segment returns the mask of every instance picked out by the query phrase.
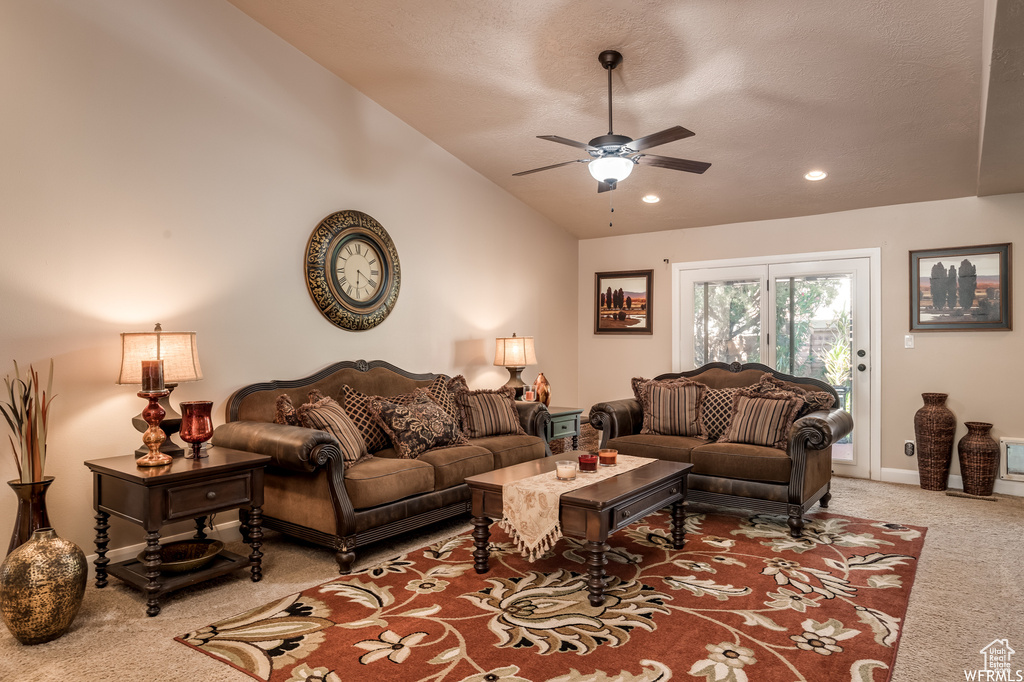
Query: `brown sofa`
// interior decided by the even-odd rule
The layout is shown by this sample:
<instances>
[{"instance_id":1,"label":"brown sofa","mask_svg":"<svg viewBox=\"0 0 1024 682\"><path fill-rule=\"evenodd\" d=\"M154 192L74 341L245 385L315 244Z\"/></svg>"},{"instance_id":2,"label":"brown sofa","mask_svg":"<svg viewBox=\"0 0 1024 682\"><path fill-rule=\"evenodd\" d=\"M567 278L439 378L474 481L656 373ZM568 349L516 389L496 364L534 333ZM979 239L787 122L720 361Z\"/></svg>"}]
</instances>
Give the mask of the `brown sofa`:
<instances>
[{"instance_id":1,"label":"brown sofa","mask_svg":"<svg viewBox=\"0 0 1024 682\"><path fill-rule=\"evenodd\" d=\"M515 403L526 435L506 435L472 439L469 444L433 449L414 459L400 459L392 447L375 453L369 460L347 468L336 439L328 432L274 423L277 396L287 393L295 405L303 404L312 388L341 401L343 384L367 395L394 396L428 386L442 374L413 374L382 361L336 363L306 378L287 381L273 381L245 386L231 395L226 407L226 423L216 428L213 438L214 445L268 455L274 459L266 470L263 516L264 526L334 549L340 573L349 573L358 547L471 511L470 494L464 480L467 476L551 455L543 435L551 417L542 403Z\"/></svg>"},{"instance_id":2,"label":"brown sofa","mask_svg":"<svg viewBox=\"0 0 1024 682\"><path fill-rule=\"evenodd\" d=\"M835 408L813 412L797 419L790 430L787 449L731 442L713 442L697 437L650 434L640 434L644 411L636 398L596 403L590 410L590 424L602 432L601 447L615 448L624 454L693 463L688 480L687 501L787 515L791 535L799 538L804 524L803 515L817 502L826 508L830 498L831 446L850 433L853 427L852 417L844 410ZM838 398L834 389L825 382L783 374L761 364L711 363L694 370L660 375L657 380L685 377L714 389L754 386L766 372L796 391L825 391Z\"/></svg>"}]
</instances>

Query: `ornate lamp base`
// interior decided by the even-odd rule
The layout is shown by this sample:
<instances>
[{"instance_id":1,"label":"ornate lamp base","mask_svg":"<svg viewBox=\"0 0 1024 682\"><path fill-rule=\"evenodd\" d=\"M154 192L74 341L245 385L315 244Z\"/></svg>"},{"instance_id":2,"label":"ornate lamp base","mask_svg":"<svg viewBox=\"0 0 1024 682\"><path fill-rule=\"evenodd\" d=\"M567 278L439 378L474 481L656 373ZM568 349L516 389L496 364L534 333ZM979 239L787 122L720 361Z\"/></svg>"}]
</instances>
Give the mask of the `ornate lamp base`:
<instances>
[{"instance_id":1,"label":"ornate lamp base","mask_svg":"<svg viewBox=\"0 0 1024 682\"><path fill-rule=\"evenodd\" d=\"M139 391L138 396L148 400L149 404L142 412L143 418L149 426L143 435L143 442L148 449L148 454L136 459L136 464L143 467L167 465L174 460L171 456L160 452L160 448L167 438L166 433L158 426L165 415L165 411L158 401L169 395L170 391L165 389L158 391Z\"/></svg>"}]
</instances>

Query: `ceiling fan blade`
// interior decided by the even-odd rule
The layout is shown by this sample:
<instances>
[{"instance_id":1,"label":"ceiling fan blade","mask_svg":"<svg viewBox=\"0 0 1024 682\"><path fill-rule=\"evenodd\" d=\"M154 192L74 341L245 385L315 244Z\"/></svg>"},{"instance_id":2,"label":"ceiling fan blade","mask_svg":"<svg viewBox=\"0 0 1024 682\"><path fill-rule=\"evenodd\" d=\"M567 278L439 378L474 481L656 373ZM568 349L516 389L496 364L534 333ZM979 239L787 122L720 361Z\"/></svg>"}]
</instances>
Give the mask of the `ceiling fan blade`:
<instances>
[{"instance_id":1,"label":"ceiling fan blade","mask_svg":"<svg viewBox=\"0 0 1024 682\"><path fill-rule=\"evenodd\" d=\"M572 140L560 136L550 135L545 135L543 136L538 136L539 139L543 139L583 149L589 151L598 149L588 144Z\"/></svg>"},{"instance_id":2,"label":"ceiling fan blade","mask_svg":"<svg viewBox=\"0 0 1024 682\"><path fill-rule=\"evenodd\" d=\"M574 160L551 165L512 174L515 176L521 176L534 173L564 166L575 163L584 163L590 161L588 160L577 159L579 160Z\"/></svg>"},{"instance_id":3,"label":"ceiling fan blade","mask_svg":"<svg viewBox=\"0 0 1024 682\"><path fill-rule=\"evenodd\" d=\"M676 126L636 139L626 145L635 151L639 151L695 135L696 134L680 126Z\"/></svg>"},{"instance_id":4,"label":"ceiling fan blade","mask_svg":"<svg viewBox=\"0 0 1024 682\"><path fill-rule=\"evenodd\" d=\"M601 193L609 191L615 190L617 186L617 183L610 183L599 181L598 184L598 193Z\"/></svg>"},{"instance_id":5,"label":"ceiling fan blade","mask_svg":"<svg viewBox=\"0 0 1024 682\"><path fill-rule=\"evenodd\" d=\"M668 157L653 155L639 155L637 160L640 164L700 174L705 172L711 165L711 163Z\"/></svg>"}]
</instances>

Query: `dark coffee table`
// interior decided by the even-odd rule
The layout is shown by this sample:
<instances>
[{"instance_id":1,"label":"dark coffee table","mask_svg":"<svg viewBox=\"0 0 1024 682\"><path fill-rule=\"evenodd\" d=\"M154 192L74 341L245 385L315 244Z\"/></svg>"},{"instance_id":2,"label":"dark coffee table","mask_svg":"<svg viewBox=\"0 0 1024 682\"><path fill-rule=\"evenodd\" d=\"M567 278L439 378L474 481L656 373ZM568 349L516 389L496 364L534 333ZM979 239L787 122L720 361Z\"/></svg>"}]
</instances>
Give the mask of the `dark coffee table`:
<instances>
[{"instance_id":1,"label":"dark coffee table","mask_svg":"<svg viewBox=\"0 0 1024 682\"><path fill-rule=\"evenodd\" d=\"M606 553L609 548L606 541L611 534L661 508L672 504L671 527L673 547L680 550L684 545L686 478L693 465L653 459L649 464L565 493L560 497L560 522L563 535L586 540L589 600L592 605L599 606L604 602ZM472 494L472 503L475 571L484 574L489 570L489 544L491 519L503 517L502 489L505 484L547 472L554 472L557 460L576 460L578 453L574 452L515 465L466 478Z\"/></svg>"}]
</instances>

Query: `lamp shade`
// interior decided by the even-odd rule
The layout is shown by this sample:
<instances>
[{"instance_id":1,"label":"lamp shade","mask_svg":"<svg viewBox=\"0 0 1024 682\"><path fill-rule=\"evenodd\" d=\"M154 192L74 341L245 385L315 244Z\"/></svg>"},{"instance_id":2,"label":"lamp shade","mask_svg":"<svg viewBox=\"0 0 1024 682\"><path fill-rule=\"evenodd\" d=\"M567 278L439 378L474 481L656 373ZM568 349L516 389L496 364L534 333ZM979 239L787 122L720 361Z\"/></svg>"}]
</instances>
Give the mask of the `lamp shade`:
<instances>
[{"instance_id":1,"label":"lamp shade","mask_svg":"<svg viewBox=\"0 0 1024 682\"><path fill-rule=\"evenodd\" d=\"M595 179L602 182L617 182L622 180L629 176L635 163L629 158L614 156L598 157L588 163L588 170Z\"/></svg>"},{"instance_id":2,"label":"lamp shade","mask_svg":"<svg viewBox=\"0 0 1024 682\"><path fill-rule=\"evenodd\" d=\"M163 371L164 381L171 384L202 380L203 375L198 356L195 332L163 332L158 324L153 332L136 332L122 333L122 358L120 371L116 384L142 384L142 361L163 360Z\"/></svg>"},{"instance_id":3,"label":"lamp shade","mask_svg":"<svg viewBox=\"0 0 1024 682\"><path fill-rule=\"evenodd\" d=\"M494 365L506 367L522 367L537 364L534 345L534 340L532 336L524 337L517 337L514 333L512 337L497 337Z\"/></svg>"}]
</instances>

